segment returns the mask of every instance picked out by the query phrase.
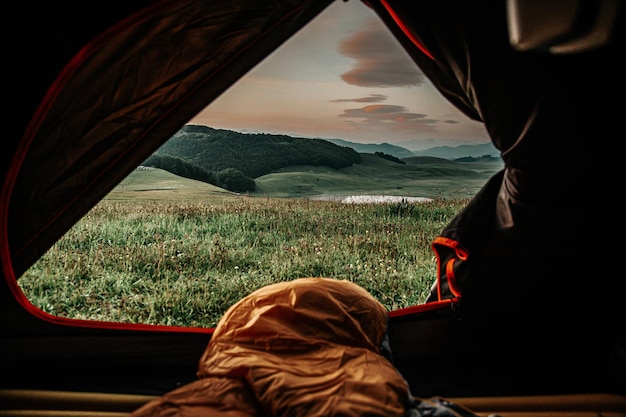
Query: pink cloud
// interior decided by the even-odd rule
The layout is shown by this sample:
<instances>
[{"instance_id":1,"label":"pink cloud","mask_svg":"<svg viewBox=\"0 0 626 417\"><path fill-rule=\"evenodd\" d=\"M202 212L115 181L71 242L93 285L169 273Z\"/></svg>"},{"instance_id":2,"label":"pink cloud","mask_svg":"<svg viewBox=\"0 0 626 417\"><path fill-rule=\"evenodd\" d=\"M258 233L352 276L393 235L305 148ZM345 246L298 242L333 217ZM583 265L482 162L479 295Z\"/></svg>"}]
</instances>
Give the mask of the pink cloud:
<instances>
[{"instance_id":1,"label":"pink cloud","mask_svg":"<svg viewBox=\"0 0 626 417\"><path fill-rule=\"evenodd\" d=\"M423 114L409 112L404 106L375 104L366 106L360 108L346 109L338 117L350 119L346 122L351 125L356 125L373 129L380 128L395 130L412 130L416 132L433 132L437 131L436 125L440 122L438 120L429 118Z\"/></svg>"},{"instance_id":2,"label":"pink cloud","mask_svg":"<svg viewBox=\"0 0 626 417\"><path fill-rule=\"evenodd\" d=\"M352 69L340 76L345 82L352 85L368 87L393 87L422 85L425 81L425 77L414 62L410 58L392 35L383 28L374 25L371 29L359 32L344 40L340 43L338 49L341 54L356 61Z\"/></svg>"}]
</instances>

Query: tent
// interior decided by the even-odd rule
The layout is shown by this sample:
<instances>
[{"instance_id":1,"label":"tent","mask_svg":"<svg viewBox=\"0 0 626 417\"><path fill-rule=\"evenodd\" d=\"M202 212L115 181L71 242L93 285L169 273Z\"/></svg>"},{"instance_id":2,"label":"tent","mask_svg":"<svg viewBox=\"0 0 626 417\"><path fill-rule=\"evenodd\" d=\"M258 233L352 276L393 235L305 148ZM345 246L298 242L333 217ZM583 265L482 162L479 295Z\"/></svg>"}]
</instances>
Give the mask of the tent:
<instances>
[{"instance_id":1,"label":"tent","mask_svg":"<svg viewBox=\"0 0 626 417\"><path fill-rule=\"evenodd\" d=\"M505 170L494 176L432 245L439 259L439 280L428 303L389 313L389 339L396 365L417 397L441 396L454 398L478 412L536 410L626 414L626 372L625 285L619 252L623 229L618 199L622 176L617 148L623 114L619 101L624 91L624 15L620 1L523 2L498 0L469 2L448 0L365 0L444 96L471 118L482 121L505 162ZM119 2L60 3L39 1L5 1L2 6L2 88L5 112L0 157L2 184L0 203L0 408L10 413L38 409L40 414L71 410L86 415L125 414L143 403L194 379L198 362L214 331L208 329L71 321L47 315L27 303L16 281L58 239L138 165L191 118L325 8L332 0L235 0L227 2L187 0L135 1Z\"/></svg>"}]
</instances>

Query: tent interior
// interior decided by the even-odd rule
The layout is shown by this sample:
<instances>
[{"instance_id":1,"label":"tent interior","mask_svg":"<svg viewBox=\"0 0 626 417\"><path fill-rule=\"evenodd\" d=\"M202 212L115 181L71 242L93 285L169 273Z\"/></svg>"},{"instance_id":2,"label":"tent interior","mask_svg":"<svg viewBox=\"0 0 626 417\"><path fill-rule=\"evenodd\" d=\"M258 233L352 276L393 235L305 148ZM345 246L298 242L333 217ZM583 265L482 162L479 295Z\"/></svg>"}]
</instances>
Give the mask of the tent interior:
<instances>
[{"instance_id":1,"label":"tent interior","mask_svg":"<svg viewBox=\"0 0 626 417\"><path fill-rule=\"evenodd\" d=\"M533 2L496 0L472 2L448 0L363 0L377 15L439 92L469 118L482 122L506 166L493 176L432 244L438 260L438 284L425 304L389 312L388 337L395 365L416 398L445 397L477 414L526 415L626 416L626 370L625 285L618 251L624 228L616 198L623 176L616 147L623 110L618 102L624 90L624 17L622 1ZM3 178L0 205L0 415L127 415L142 405L196 379L198 363L216 329L71 320L49 315L31 305L18 286L19 277L108 193L187 122L331 4L333 0L238 0L230 2L186 0L68 3L9 0L2 4L2 88L6 114L0 159Z\"/></svg>"}]
</instances>

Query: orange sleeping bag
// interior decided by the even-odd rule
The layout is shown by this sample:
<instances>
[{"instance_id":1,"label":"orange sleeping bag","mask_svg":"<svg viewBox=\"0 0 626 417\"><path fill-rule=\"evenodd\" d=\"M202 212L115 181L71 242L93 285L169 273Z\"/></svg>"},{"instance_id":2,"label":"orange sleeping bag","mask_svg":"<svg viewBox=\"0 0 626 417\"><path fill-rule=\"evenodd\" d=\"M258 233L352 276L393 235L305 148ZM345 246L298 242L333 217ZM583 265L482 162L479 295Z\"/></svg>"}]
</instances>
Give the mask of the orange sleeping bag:
<instances>
[{"instance_id":1,"label":"orange sleeping bag","mask_svg":"<svg viewBox=\"0 0 626 417\"><path fill-rule=\"evenodd\" d=\"M324 278L303 278L262 287L233 305L222 317L199 363L198 380L183 386L149 403L132 413L131 417L166 416L314 416L403 416L410 401L407 383L391 362L381 352L380 348L385 338L388 311L364 289L349 281Z\"/></svg>"}]
</instances>

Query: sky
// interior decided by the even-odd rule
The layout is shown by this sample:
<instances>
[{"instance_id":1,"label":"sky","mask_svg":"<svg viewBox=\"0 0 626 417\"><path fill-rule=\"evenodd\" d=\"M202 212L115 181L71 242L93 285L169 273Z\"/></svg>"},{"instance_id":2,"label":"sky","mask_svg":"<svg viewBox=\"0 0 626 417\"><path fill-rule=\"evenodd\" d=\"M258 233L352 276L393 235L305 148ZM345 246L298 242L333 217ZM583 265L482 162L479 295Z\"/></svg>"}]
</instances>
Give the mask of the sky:
<instances>
[{"instance_id":1,"label":"sky","mask_svg":"<svg viewBox=\"0 0 626 417\"><path fill-rule=\"evenodd\" d=\"M269 133L311 138L335 138L360 143L389 143L415 150L426 149L435 146L487 143L489 139L482 124L471 120L446 100L423 74L372 10L359 0L336 1L293 37L249 72L191 120L189 124L196 124L248 133Z\"/></svg>"}]
</instances>

